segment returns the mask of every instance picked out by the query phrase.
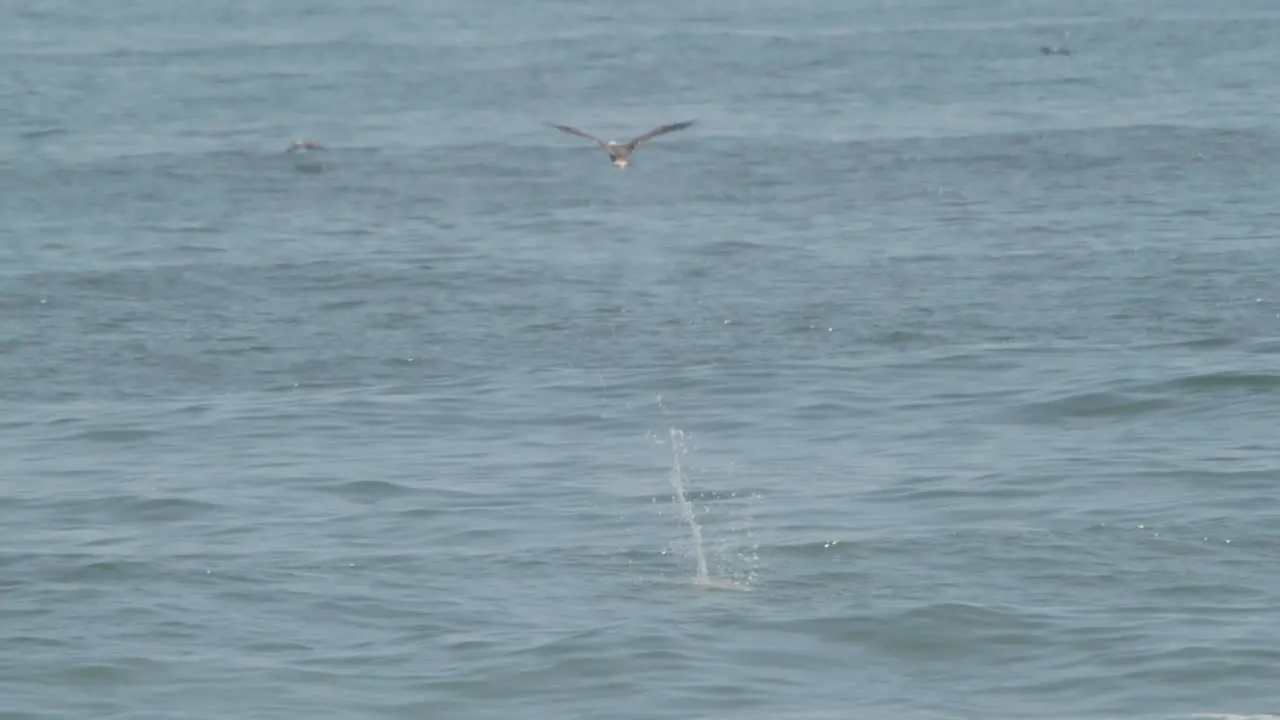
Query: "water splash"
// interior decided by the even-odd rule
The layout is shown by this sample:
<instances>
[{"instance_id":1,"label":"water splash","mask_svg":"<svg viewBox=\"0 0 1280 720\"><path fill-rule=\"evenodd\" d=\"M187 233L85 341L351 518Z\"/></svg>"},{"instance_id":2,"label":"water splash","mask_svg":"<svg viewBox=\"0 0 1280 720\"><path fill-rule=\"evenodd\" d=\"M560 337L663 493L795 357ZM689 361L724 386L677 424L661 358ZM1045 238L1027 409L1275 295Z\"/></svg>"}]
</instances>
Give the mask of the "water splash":
<instances>
[{"instance_id":1,"label":"water splash","mask_svg":"<svg viewBox=\"0 0 1280 720\"><path fill-rule=\"evenodd\" d=\"M692 505L685 490L683 471L681 465L681 459L685 452L683 441L683 432L675 428L670 428L670 435L673 458L673 466L669 475L670 481L676 492L676 500L680 507L682 517L690 528L697 564L697 572L695 583L702 585L710 585L711 581L709 577L701 529L696 520Z\"/></svg>"}]
</instances>

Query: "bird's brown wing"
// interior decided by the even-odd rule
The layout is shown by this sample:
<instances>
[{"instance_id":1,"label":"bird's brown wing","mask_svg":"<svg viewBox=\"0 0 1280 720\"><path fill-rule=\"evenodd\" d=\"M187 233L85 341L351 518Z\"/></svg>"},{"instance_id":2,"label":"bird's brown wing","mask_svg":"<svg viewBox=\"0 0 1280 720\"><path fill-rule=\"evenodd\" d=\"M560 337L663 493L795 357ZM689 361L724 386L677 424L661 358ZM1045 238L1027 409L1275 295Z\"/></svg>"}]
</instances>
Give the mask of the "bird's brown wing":
<instances>
[{"instance_id":1,"label":"bird's brown wing","mask_svg":"<svg viewBox=\"0 0 1280 720\"><path fill-rule=\"evenodd\" d=\"M558 124L548 123L549 126L557 129L563 132L591 140L608 149L608 145L603 141L596 137L573 127Z\"/></svg>"},{"instance_id":2,"label":"bird's brown wing","mask_svg":"<svg viewBox=\"0 0 1280 720\"><path fill-rule=\"evenodd\" d=\"M632 151L645 142L660 135L684 129L689 127L694 124L694 120L663 125L654 129L643 135L632 140L626 144L627 150Z\"/></svg>"}]
</instances>

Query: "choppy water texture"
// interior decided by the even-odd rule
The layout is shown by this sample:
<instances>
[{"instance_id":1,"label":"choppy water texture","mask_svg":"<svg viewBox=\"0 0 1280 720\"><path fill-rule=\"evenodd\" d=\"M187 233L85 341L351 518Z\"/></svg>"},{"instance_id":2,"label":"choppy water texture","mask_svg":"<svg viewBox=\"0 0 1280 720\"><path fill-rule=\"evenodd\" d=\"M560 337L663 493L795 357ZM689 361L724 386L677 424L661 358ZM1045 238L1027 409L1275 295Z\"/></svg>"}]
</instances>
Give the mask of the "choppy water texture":
<instances>
[{"instance_id":1,"label":"choppy water texture","mask_svg":"<svg viewBox=\"0 0 1280 720\"><path fill-rule=\"evenodd\" d=\"M1280 52L1280 8L1261 2L698 0L676 3L472 0L10 2L0 35L0 718L373 718L492 719L1163 718L1280 712L1280 295ZM599 148L543 125L568 122L617 141L684 118L699 124L648 144L619 172ZM679 461L713 579L748 592L695 585L695 554L669 478ZM297 137L326 143L327 153L283 154Z\"/></svg>"}]
</instances>

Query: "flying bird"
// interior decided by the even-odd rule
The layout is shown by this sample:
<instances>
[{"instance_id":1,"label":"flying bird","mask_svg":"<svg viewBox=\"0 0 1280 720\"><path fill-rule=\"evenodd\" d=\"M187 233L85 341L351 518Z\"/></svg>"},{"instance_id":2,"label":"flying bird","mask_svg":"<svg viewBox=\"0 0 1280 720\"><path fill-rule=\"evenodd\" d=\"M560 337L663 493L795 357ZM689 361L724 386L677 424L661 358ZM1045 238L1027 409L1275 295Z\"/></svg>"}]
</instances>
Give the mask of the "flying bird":
<instances>
[{"instance_id":1,"label":"flying bird","mask_svg":"<svg viewBox=\"0 0 1280 720\"><path fill-rule=\"evenodd\" d=\"M609 153L613 165L621 169L626 168L629 164L631 155L640 145L657 136L687 128L694 124L694 121L684 121L660 126L624 144L619 144L612 141L607 142L574 127L554 124L549 125L563 132L591 140L597 143Z\"/></svg>"}]
</instances>

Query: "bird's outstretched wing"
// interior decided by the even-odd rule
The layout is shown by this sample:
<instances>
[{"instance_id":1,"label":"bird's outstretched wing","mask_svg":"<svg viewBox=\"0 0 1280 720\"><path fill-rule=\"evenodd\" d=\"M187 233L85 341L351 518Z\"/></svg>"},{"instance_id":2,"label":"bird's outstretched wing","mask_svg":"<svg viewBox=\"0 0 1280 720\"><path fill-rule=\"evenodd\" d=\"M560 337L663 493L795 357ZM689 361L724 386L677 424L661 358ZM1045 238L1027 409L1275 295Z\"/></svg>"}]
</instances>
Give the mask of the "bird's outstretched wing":
<instances>
[{"instance_id":1,"label":"bird's outstretched wing","mask_svg":"<svg viewBox=\"0 0 1280 720\"><path fill-rule=\"evenodd\" d=\"M660 126L639 137L632 140L626 144L627 149L632 151L645 142L660 135L684 129L689 127L694 124L694 121L685 121Z\"/></svg>"},{"instance_id":2,"label":"bird's outstretched wing","mask_svg":"<svg viewBox=\"0 0 1280 720\"><path fill-rule=\"evenodd\" d=\"M549 126L557 129L563 132L591 140L608 149L608 144L594 136L584 132L574 127L549 123Z\"/></svg>"}]
</instances>

